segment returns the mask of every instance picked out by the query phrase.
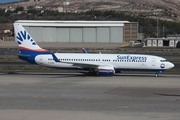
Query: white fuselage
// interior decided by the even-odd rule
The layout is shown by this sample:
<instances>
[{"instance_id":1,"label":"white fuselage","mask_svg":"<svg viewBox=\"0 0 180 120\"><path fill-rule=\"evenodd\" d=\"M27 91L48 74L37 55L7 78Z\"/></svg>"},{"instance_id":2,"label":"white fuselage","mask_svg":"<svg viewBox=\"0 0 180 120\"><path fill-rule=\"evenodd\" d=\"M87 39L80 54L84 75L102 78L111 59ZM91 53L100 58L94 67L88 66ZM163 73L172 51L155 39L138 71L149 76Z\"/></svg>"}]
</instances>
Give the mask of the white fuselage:
<instances>
[{"instance_id":1,"label":"white fuselage","mask_svg":"<svg viewBox=\"0 0 180 120\"><path fill-rule=\"evenodd\" d=\"M171 62L165 61L167 60L161 57L150 55L130 54L92 54L72 53L54 53L57 58L58 58L60 62L55 62L51 54L41 55L37 55L35 58L36 63L40 65L48 67L65 68L77 68L81 69L82 68L88 68L88 65L93 66L100 66L109 65L114 67L114 69L118 69L125 70L123 69L130 70L165 70L174 67L174 66ZM76 63L78 64L76 67ZM81 65L82 63L82 67Z\"/></svg>"}]
</instances>

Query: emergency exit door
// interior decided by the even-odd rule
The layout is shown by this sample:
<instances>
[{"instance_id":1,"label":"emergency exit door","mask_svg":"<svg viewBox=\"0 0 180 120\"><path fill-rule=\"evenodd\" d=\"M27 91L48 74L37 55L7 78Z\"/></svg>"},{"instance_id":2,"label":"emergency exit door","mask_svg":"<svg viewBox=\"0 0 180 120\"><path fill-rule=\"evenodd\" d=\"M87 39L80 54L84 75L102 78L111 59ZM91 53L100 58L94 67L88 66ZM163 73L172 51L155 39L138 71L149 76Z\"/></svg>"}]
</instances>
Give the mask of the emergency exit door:
<instances>
[{"instance_id":1,"label":"emergency exit door","mask_svg":"<svg viewBox=\"0 0 180 120\"><path fill-rule=\"evenodd\" d=\"M152 58L152 66L155 66L156 64L156 59L154 58Z\"/></svg>"}]
</instances>

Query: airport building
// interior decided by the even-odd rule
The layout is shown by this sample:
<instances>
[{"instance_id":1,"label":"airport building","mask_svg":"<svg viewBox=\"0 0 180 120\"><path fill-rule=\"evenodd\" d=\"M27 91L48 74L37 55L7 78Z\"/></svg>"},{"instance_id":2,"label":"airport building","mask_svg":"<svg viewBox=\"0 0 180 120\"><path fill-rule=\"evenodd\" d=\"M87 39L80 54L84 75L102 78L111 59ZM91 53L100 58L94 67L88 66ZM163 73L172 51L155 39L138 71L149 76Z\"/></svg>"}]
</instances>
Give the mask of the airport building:
<instances>
[{"instance_id":1,"label":"airport building","mask_svg":"<svg viewBox=\"0 0 180 120\"><path fill-rule=\"evenodd\" d=\"M146 46L149 47L176 47L177 44L180 40L179 38L147 38L146 42Z\"/></svg>"},{"instance_id":2,"label":"airport building","mask_svg":"<svg viewBox=\"0 0 180 120\"><path fill-rule=\"evenodd\" d=\"M122 21L47 21L27 20L17 20L19 21L15 21L15 23L21 23L24 27L37 42L81 42L106 43L122 43L137 40L138 38L138 23L136 22Z\"/></svg>"}]
</instances>

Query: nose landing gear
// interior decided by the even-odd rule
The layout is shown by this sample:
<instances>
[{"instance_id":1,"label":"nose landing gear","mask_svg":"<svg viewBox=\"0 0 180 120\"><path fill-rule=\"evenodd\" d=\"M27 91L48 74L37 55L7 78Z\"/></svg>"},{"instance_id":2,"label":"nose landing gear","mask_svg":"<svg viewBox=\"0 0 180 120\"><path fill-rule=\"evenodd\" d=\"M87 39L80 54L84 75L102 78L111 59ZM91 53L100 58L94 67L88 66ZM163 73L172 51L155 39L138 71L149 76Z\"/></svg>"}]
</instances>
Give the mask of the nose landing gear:
<instances>
[{"instance_id":1,"label":"nose landing gear","mask_svg":"<svg viewBox=\"0 0 180 120\"><path fill-rule=\"evenodd\" d=\"M159 74L163 73L165 71L159 70L161 71L156 71L155 77L159 77Z\"/></svg>"},{"instance_id":2,"label":"nose landing gear","mask_svg":"<svg viewBox=\"0 0 180 120\"><path fill-rule=\"evenodd\" d=\"M159 75L159 73L157 73L156 72L155 77L158 77Z\"/></svg>"}]
</instances>

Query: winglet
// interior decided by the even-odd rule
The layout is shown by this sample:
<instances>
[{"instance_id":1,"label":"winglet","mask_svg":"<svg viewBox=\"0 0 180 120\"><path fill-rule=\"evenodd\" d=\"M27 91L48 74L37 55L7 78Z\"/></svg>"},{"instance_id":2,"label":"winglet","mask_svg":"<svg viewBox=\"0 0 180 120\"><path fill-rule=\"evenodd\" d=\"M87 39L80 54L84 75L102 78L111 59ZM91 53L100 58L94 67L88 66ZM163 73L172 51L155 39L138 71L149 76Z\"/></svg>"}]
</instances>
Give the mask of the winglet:
<instances>
[{"instance_id":1,"label":"winglet","mask_svg":"<svg viewBox=\"0 0 180 120\"><path fill-rule=\"evenodd\" d=\"M83 49L82 47L82 52L86 54L87 52L84 47Z\"/></svg>"},{"instance_id":2,"label":"winglet","mask_svg":"<svg viewBox=\"0 0 180 120\"><path fill-rule=\"evenodd\" d=\"M53 52L51 53L54 61L56 62L60 62L60 60L56 57L54 53Z\"/></svg>"}]
</instances>

